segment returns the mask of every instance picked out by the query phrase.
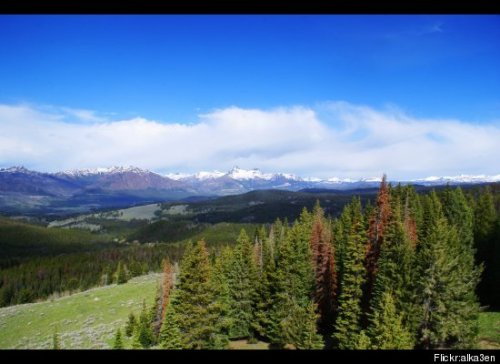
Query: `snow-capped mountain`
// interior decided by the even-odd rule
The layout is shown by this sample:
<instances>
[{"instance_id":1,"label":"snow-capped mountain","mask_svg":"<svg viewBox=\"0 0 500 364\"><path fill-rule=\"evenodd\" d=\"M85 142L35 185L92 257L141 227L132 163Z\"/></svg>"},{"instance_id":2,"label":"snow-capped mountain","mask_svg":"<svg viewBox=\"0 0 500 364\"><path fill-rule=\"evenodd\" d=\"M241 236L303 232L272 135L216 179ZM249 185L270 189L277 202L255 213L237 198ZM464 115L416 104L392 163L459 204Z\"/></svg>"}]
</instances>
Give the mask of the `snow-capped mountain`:
<instances>
[{"instance_id":1,"label":"snow-capped mountain","mask_svg":"<svg viewBox=\"0 0 500 364\"><path fill-rule=\"evenodd\" d=\"M238 181L261 180L269 181L284 178L299 181L303 181L303 179L292 174L286 173L264 173L257 168L246 170L236 166L227 172L222 172L217 170L209 172L208 171L204 171L193 174L175 173L171 173L164 175L167 177L178 180L188 180L193 179L200 180L215 179L223 177L227 177Z\"/></svg>"},{"instance_id":2,"label":"snow-capped mountain","mask_svg":"<svg viewBox=\"0 0 500 364\"><path fill-rule=\"evenodd\" d=\"M462 174L457 176L446 176L442 177L432 176L420 179L411 180L411 182L426 185L441 185L449 183L450 184L468 184L485 183L500 182L500 174L491 176L483 175L466 175Z\"/></svg>"},{"instance_id":3,"label":"snow-capped mountain","mask_svg":"<svg viewBox=\"0 0 500 364\"><path fill-rule=\"evenodd\" d=\"M231 169L227 174L230 178L241 181L253 180L254 179L270 180L272 179L274 175L269 173L266 174L261 172L260 170L256 168L249 170L242 169L236 166Z\"/></svg>"},{"instance_id":4,"label":"snow-capped mountain","mask_svg":"<svg viewBox=\"0 0 500 364\"><path fill-rule=\"evenodd\" d=\"M158 201L195 196L218 196L238 194L256 190L278 189L292 191L307 189L350 190L379 187L380 177L357 179L333 177L324 179L309 177L303 178L287 173L269 173L256 169L248 170L236 167L226 172L216 171L209 172L205 171L193 174L173 173L161 175L148 170L132 166L124 167L117 166L75 170L53 173L46 173L29 170L21 166L0 169L0 209L3 201L9 196L16 196L16 204L27 199L34 201L49 199L58 199L59 203L63 204L70 200L77 200L79 204L102 206L102 200L119 202L124 199L129 202ZM412 184L424 186L455 185L500 182L500 174L490 176L484 175L465 175L438 177L434 176L406 181L389 181L393 183Z\"/></svg>"},{"instance_id":5,"label":"snow-capped mountain","mask_svg":"<svg viewBox=\"0 0 500 364\"><path fill-rule=\"evenodd\" d=\"M85 176L100 175L105 174L128 173L151 173L150 171L142 169L137 167L131 166L124 167L120 166L114 166L112 167L102 167L86 169L80 169L70 170L62 172L57 172L56 175L62 175L78 177Z\"/></svg>"},{"instance_id":6,"label":"snow-capped mountain","mask_svg":"<svg viewBox=\"0 0 500 364\"><path fill-rule=\"evenodd\" d=\"M119 166L112 166L114 167L72 170L53 174L62 179L75 182L87 189L96 189L117 191L120 190L146 190L150 189L157 190L183 189L184 184L180 182L147 170L132 166L123 167Z\"/></svg>"},{"instance_id":7,"label":"snow-capped mountain","mask_svg":"<svg viewBox=\"0 0 500 364\"><path fill-rule=\"evenodd\" d=\"M313 187L310 183L292 174L282 173L264 173L260 170L256 168L248 170L235 166L227 172L215 171L204 171L193 174L173 173L166 174L165 176L172 179L183 182L188 186L196 190L201 194L218 195L225 195L242 193L254 190L269 189L276 189L299 190L303 188Z\"/></svg>"},{"instance_id":8,"label":"snow-capped mountain","mask_svg":"<svg viewBox=\"0 0 500 364\"><path fill-rule=\"evenodd\" d=\"M170 173L165 176L184 183L202 194L215 194L220 195L240 193L261 189L282 189L295 191L307 188L315 188L344 190L377 187L382 180L380 176L357 179L333 177L324 179L313 177L301 177L287 173L266 173L256 168L248 170L240 168L236 166L227 172L215 171L204 171L193 174L177 173ZM449 184L453 185L466 184L488 183L500 181L500 175L487 176L483 175L461 175L452 177L431 177L409 180L391 180L390 183L415 184L429 186L435 186Z\"/></svg>"}]
</instances>

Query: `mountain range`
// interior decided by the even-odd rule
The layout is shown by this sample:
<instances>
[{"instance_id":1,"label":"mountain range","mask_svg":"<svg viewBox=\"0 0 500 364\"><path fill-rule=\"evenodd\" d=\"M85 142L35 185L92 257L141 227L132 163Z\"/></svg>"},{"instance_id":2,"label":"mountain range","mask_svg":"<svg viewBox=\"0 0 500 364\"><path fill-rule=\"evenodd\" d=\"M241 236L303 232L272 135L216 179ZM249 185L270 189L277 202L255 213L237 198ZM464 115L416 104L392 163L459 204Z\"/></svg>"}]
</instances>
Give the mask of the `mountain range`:
<instances>
[{"instance_id":1,"label":"mountain range","mask_svg":"<svg viewBox=\"0 0 500 364\"><path fill-rule=\"evenodd\" d=\"M381 177L368 178L356 180L333 177L328 179L304 178L291 174L281 173L264 173L257 169L247 170L236 167L227 172L199 172L191 175L176 173L161 175L142 168L131 167L118 167L74 170L52 173L37 172L21 167L0 168L0 212L29 210L50 206L56 209L60 207L66 209L70 206L78 210L117 206L124 206L137 203L194 198L202 196L220 196L238 194L256 190L275 189L293 191L308 189L349 190L378 187ZM389 181L393 183L412 184L425 186L454 185L488 183L500 181L500 174L493 176L478 175L480 176L463 175L452 177L434 177L405 181Z\"/></svg>"}]
</instances>

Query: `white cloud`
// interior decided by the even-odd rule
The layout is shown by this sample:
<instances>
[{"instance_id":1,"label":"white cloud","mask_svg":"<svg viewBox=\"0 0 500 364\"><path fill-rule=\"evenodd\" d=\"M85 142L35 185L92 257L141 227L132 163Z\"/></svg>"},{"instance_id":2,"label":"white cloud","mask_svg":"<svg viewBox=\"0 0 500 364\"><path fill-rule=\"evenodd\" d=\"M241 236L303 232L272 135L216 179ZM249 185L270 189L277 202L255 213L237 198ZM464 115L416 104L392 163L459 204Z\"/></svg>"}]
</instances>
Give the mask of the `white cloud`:
<instances>
[{"instance_id":1,"label":"white cloud","mask_svg":"<svg viewBox=\"0 0 500 364\"><path fill-rule=\"evenodd\" d=\"M199 116L199 121L194 124L171 123L167 124L138 117L130 120L110 120L92 111L66 108L0 105L0 166L24 165L30 168L47 171L115 165L133 165L161 172L192 172L211 169L226 170L235 165L245 168L258 167L265 171L283 171L305 176L330 177L334 176L355 178L381 175L384 171L392 178L416 178L432 175L481 174L498 174L500 170L498 159L500 152L500 127L498 123L478 124L455 120L417 119L394 107L382 110L341 102L331 102L312 107L293 107L264 110L230 107Z\"/></svg>"}]
</instances>

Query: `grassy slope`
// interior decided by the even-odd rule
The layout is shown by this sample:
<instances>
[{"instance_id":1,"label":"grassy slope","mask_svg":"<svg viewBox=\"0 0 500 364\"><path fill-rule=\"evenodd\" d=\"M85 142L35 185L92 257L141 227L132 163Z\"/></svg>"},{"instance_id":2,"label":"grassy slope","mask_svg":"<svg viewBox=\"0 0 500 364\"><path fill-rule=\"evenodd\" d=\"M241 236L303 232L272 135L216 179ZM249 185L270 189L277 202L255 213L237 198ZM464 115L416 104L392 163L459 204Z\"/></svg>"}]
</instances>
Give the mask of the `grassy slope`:
<instances>
[{"instance_id":1,"label":"grassy slope","mask_svg":"<svg viewBox=\"0 0 500 364\"><path fill-rule=\"evenodd\" d=\"M62 348L109 348L112 344L115 331L119 327L123 329L131 310L139 315L142 305L142 299L146 297L148 306L152 303L157 283L161 277L158 273L145 276L138 277L122 285L112 285L93 289L66 297L40 303L27 304L8 307L0 309L0 349L13 348L51 348L53 335L56 327L59 334Z\"/></svg>"},{"instance_id":2,"label":"grassy slope","mask_svg":"<svg viewBox=\"0 0 500 364\"><path fill-rule=\"evenodd\" d=\"M52 348L52 336L56 327L60 337L62 348L90 348L94 349L111 347L115 331L119 327L123 329L129 313L132 311L139 315L143 298L147 299L148 306L152 303L157 283L160 278L160 274L151 274L146 276L138 277L123 285L114 285L97 288L70 296L40 303L13 306L0 309L0 349L13 348ZM485 312L480 314L480 343L479 348L500 349L500 312ZM243 340L230 343L230 349L265 349L269 346L263 342L249 344ZM125 338L125 347L131 348L131 339Z\"/></svg>"},{"instance_id":3,"label":"grassy slope","mask_svg":"<svg viewBox=\"0 0 500 364\"><path fill-rule=\"evenodd\" d=\"M479 347L483 349L500 349L500 312L481 312L479 318Z\"/></svg>"}]
</instances>

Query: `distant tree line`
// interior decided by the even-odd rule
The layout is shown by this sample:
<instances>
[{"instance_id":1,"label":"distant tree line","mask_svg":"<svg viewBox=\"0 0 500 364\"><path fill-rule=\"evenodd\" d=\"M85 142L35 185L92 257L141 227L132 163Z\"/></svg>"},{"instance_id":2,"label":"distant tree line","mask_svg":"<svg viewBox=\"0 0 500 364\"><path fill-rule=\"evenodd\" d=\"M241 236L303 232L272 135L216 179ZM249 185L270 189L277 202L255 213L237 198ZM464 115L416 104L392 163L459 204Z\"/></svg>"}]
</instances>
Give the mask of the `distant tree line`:
<instances>
[{"instance_id":1,"label":"distant tree line","mask_svg":"<svg viewBox=\"0 0 500 364\"><path fill-rule=\"evenodd\" d=\"M85 290L97 286L115 283L123 283L132 277L139 276L154 271L161 271L161 263L166 255L173 260L177 260L182 256L183 248L181 244L156 244L154 245L142 245L120 248L116 248L94 252L81 253L48 257L33 258L26 262L14 267L0 271L0 307L17 304L33 302L40 299L44 299L55 293L70 293Z\"/></svg>"}]
</instances>

